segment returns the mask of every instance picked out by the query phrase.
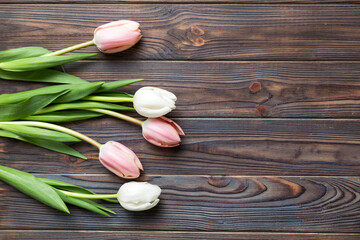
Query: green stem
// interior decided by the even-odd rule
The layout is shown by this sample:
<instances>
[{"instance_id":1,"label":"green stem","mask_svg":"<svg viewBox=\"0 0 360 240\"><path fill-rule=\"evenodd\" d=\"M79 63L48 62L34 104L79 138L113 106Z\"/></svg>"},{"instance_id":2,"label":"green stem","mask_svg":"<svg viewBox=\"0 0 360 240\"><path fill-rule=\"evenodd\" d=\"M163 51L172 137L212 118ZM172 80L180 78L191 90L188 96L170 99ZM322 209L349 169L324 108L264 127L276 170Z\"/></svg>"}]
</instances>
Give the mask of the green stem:
<instances>
[{"instance_id":1,"label":"green stem","mask_svg":"<svg viewBox=\"0 0 360 240\"><path fill-rule=\"evenodd\" d=\"M95 199L104 199L117 198L117 194L85 194L70 192L62 190L58 190L61 192L65 194L66 196L78 198Z\"/></svg>"},{"instance_id":2,"label":"green stem","mask_svg":"<svg viewBox=\"0 0 360 240\"><path fill-rule=\"evenodd\" d=\"M1 122L0 125L4 124L13 125L33 126L38 127L50 129L66 133L76 137L85 141L100 149L100 147L103 145L101 144L95 140L85 135L73 130L57 125L49 123L32 121L15 121L13 122Z\"/></svg>"},{"instance_id":3,"label":"green stem","mask_svg":"<svg viewBox=\"0 0 360 240\"><path fill-rule=\"evenodd\" d=\"M75 50L89 46L94 45L94 41L93 40L79 44L66 48L50 53L43 55L44 56L56 56L64 54Z\"/></svg>"},{"instance_id":4,"label":"green stem","mask_svg":"<svg viewBox=\"0 0 360 240\"><path fill-rule=\"evenodd\" d=\"M113 111L105 109L89 108L91 109L85 109L87 110L101 113L115 117L123 120L128 121L135 124L142 126L143 122L143 121L137 119L120 113Z\"/></svg>"},{"instance_id":5,"label":"green stem","mask_svg":"<svg viewBox=\"0 0 360 240\"><path fill-rule=\"evenodd\" d=\"M105 102L116 102L114 103L121 102L133 102L133 98L131 97L116 97L98 96L88 96L81 99L84 100L98 101Z\"/></svg>"}]
</instances>

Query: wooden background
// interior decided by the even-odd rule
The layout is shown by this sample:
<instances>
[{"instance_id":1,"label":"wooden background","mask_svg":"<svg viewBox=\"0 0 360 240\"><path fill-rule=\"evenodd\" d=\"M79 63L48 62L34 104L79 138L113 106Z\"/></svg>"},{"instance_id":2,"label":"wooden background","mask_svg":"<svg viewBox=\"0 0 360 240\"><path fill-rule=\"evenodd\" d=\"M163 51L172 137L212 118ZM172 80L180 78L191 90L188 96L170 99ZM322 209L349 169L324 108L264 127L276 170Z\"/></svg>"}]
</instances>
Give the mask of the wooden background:
<instances>
[{"instance_id":1,"label":"wooden background","mask_svg":"<svg viewBox=\"0 0 360 240\"><path fill-rule=\"evenodd\" d=\"M177 109L170 114L183 128L186 133L181 146L174 149L161 149L151 145L142 138L140 129L125 122L108 117L78 122L65 125L90 136L103 143L110 140L118 140L134 150L142 161L145 171L139 180L149 181L162 187L161 203L155 209L139 213L128 212L113 204L105 205L117 211L117 216L103 217L75 207L70 207L70 216L47 207L4 184L0 183L0 239L257 239L360 239L360 233L360 46L360 5L358 0L221 0L169 0L162 2L154 0L126 1L104 0L77 0L73 1L45 0L0 0L0 50L25 46L43 46L53 50L90 40L94 29L100 24L121 19L130 19L140 22L144 37L134 48L117 55L100 55L93 59L65 65L67 71L90 81L108 81L142 77L147 79L124 89L132 93L142 86L148 85L162 87L178 95ZM48 177L63 180L89 188L99 193L114 193L124 181L110 173L99 164L97 150L85 143L72 145L88 157L86 161L45 150L22 142L0 138L0 164ZM42 84L2 81L1 94L36 88ZM78 52L94 52L95 46Z\"/></svg>"}]
</instances>

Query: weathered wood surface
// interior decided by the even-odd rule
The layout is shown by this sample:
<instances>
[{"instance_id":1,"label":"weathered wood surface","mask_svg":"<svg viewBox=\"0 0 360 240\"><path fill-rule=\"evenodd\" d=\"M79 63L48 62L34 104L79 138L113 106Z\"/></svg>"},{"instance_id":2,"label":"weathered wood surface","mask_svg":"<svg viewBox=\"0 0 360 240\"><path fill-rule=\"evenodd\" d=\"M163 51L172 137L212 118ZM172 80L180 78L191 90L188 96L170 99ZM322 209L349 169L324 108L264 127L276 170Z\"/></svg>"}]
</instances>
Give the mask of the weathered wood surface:
<instances>
[{"instance_id":1,"label":"weathered wood surface","mask_svg":"<svg viewBox=\"0 0 360 240\"><path fill-rule=\"evenodd\" d=\"M162 3L176 3L181 4L198 3L202 3L233 4L240 4L244 3L247 4L252 3L257 4L261 3L272 4L272 3L277 4L281 3L288 4L294 3L296 4L303 3L320 4L347 3L352 4L359 3L359 0L167 0ZM31 0L32 4L37 3L49 3L56 4L54 3L67 4L105 4L103 3L112 4L117 4L122 3L135 4L143 3L150 4L160 4L159 0L121 0L121 2L117 0ZM0 4L26 4L30 3L30 0L0 0Z\"/></svg>"},{"instance_id":2,"label":"weathered wood surface","mask_svg":"<svg viewBox=\"0 0 360 240\"><path fill-rule=\"evenodd\" d=\"M161 149L151 145L143 139L139 128L118 120L107 117L65 125L101 141L118 140L133 149L142 161L145 171L139 180L157 184L162 187L161 203L149 212L131 213L114 204L104 204L117 212L116 216L106 218L71 206L71 216L56 211L26 196L4 183L0 183L0 239L276 239L360 239L360 121L356 119L360 116L360 5L358 0L327 0L323 1L295 0L167 0L165 4L152 0L133 1L93 0L58 1L50 0L0 0L0 28L1 50L25 46L42 46L55 50L91 39L94 28L100 24L119 19L132 19L140 22L144 38L134 48L117 55L100 55L91 60L65 65L66 70L90 81L107 81L142 77L147 80L124 89L131 92L146 84L172 90L178 97L177 109L169 115L183 127L186 133L181 146L173 149ZM0 164L87 187L99 193L113 193L124 182L104 169L98 161L98 151L85 143L73 144L75 148L90 158L86 161L55 153L13 140L0 138ZM43 84L3 81L1 93L15 92L38 87ZM92 52L94 46L78 52Z\"/></svg>"},{"instance_id":3,"label":"weathered wood surface","mask_svg":"<svg viewBox=\"0 0 360 240\"><path fill-rule=\"evenodd\" d=\"M295 118L299 117L342 118L360 118L360 68L358 62L249 62L230 62L222 61L208 62L199 61L194 62L182 61L171 62L163 61L85 61L85 62L65 65L66 71L90 81L109 81L132 78L144 78L144 81L125 88L127 92L134 93L140 86L158 86L174 92L178 97L177 110L171 113L171 117L288 117ZM39 84L19 82L7 82L7 88L1 89L1 93L8 93L22 91L43 86Z\"/></svg>"},{"instance_id":4,"label":"weathered wood surface","mask_svg":"<svg viewBox=\"0 0 360 240\"><path fill-rule=\"evenodd\" d=\"M162 187L161 203L156 208L140 213L128 212L113 204L105 204L116 211L117 215L110 217L101 217L74 207L69 209L74 214L70 217L30 199L8 185L1 184L0 214L0 229L54 229L75 230L79 229L88 230L163 230L170 231L174 230L185 231L241 231L278 231L313 232L360 232L360 194L360 178L285 177L287 178L271 177L201 176L162 175L164 176L142 176L139 181L148 181ZM62 180L86 187L100 193L106 193L116 192L122 181L117 176L105 175L46 175L41 176Z\"/></svg>"},{"instance_id":5,"label":"weathered wood surface","mask_svg":"<svg viewBox=\"0 0 360 240\"><path fill-rule=\"evenodd\" d=\"M179 4L175 5L153 4L124 4L118 5L102 3L101 7L84 4L73 5L59 4L54 5L36 4L23 5L11 4L2 4L0 8L0 15L2 38L1 49L32 45L39 45L55 50L78 43L90 40L95 27L109 21L121 19L131 19L141 23L144 37L138 45L122 54L110 56L99 55L99 58L120 59L221 60L324 60L329 59L360 60L360 6L355 4L351 5L269 5L249 4L242 5L220 4Z\"/></svg>"},{"instance_id":6,"label":"weathered wood surface","mask_svg":"<svg viewBox=\"0 0 360 240\"><path fill-rule=\"evenodd\" d=\"M358 240L360 236L359 234L353 234L309 233L275 233L253 232L205 232L163 231L92 231L80 230L76 231L46 230L23 230L19 231L13 230L0 230L0 236L7 240L30 239L45 239L50 236L53 238L61 240L64 239L73 239L76 235L76 239L95 240L111 240L116 239L139 240L137 239L146 240L150 239L165 240L170 239L174 240L197 239L212 239L217 240L221 239L232 240L295 240L301 239L312 240Z\"/></svg>"},{"instance_id":7,"label":"weathered wood surface","mask_svg":"<svg viewBox=\"0 0 360 240\"><path fill-rule=\"evenodd\" d=\"M187 135L183 139L181 146L170 149L159 148L150 144L143 139L140 128L119 120L110 118L104 118L100 120L95 119L85 122L81 122L65 125L71 128L86 134L103 143L112 140L121 142L132 149L139 157L144 165L146 174L215 174L248 175L319 175L356 176L360 175L360 120L337 120L259 119L255 120L243 119L175 119L183 128ZM95 173L109 173L99 162L97 149L85 143L76 144L72 145L87 156L90 160L83 160L56 153L14 140L0 138L1 144L0 163L20 170L41 173Z\"/></svg>"}]
</instances>

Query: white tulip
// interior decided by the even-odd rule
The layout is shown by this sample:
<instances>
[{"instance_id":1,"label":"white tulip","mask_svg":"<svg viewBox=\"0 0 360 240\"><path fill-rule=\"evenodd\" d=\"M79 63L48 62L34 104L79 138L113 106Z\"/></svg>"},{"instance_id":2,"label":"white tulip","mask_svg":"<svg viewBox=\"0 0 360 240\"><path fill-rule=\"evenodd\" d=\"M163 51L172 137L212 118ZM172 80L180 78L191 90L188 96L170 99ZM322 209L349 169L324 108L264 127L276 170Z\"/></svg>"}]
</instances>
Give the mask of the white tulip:
<instances>
[{"instance_id":1,"label":"white tulip","mask_svg":"<svg viewBox=\"0 0 360 240\"><path fill-rule=\"evenodd\" d=\"M150 209L157 205L160 200L158 198L161 193L161 189L159 186L155 185L145 182L129 182L122 185L119 190L117 194L117 198L121 206L127 210L132 211L142 211Z\"/></svg>"},{"instance_id":2,"label":"white tulip","mask_svg":"<svg viewBox=\"0 0 360 240\"><path fill-rule=\"evenodd\" d=\"M175 103L177 97L172 93L166 90L160 88L152 87L141 87L135 94L133 98L133 104L136 111L141 115L145 117L152 118L156 118L164 115L170 112L176 108Z\"/></svg>"}]
</instances>

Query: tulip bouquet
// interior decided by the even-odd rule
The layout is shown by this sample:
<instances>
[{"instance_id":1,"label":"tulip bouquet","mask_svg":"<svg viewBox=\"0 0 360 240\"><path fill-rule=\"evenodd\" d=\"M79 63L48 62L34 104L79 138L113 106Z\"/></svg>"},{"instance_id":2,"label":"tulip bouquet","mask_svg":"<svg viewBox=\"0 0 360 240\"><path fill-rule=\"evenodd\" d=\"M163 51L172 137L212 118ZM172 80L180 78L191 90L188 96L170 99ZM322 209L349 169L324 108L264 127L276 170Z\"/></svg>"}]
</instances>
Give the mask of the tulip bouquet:
<instances>
[{"instance_id":1,"label":"tulip bouquet","mask_svg":"<svg viewBox=\"0 0 360 240\"><path fill-rule=\"evenodd\" d=\"M97 54L78 54L62 55L72 51L95 44L101 52L114 53L128 49L141 39L141 35L138 23L126 20L121 20L100 26L95 31L93 40L54 52L38 47L28 47L9 50L0 52L0 78L11 80L19 80L58 83L63 85L50 86L17 93L0 95L0 136L24 141L47 149L85 159L87 158L65 143L85 141L98 148L100 163L110 171L123 178L132 179L139 177L140 170L144 170L140 160L133 151L115 140L102 144L84 134L54 123L75 121L98 117L105 115L112 116L141 126L143 136L148 142L161 147L173 147L178 146L184 133L180 126L164 115L175 109L176 96L172 93L163 89L152 87L142 87L134 95L114 90L144 79L134 79L108 82L88 82L75 76L49 68L93 56ZM102 199L117 198L119 202L126 210L139 211L150 209L159 202L160 188L151 184L131 182L123 185L117 194L100 195L83 188L66 183L48 179L38 178L28 173L5 167L0 166L0 179L6 182L32 197L50 206L63 211L68 212L65 202L74 205L105 215L114 212L89 199ZM142 116L148 118L145 122L118 112L135 110ZM128 105L133 102L133 106Z\"/></svg>"}]
</instances>

